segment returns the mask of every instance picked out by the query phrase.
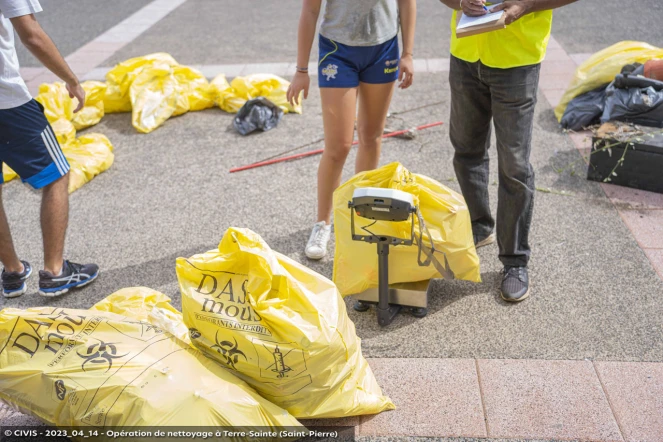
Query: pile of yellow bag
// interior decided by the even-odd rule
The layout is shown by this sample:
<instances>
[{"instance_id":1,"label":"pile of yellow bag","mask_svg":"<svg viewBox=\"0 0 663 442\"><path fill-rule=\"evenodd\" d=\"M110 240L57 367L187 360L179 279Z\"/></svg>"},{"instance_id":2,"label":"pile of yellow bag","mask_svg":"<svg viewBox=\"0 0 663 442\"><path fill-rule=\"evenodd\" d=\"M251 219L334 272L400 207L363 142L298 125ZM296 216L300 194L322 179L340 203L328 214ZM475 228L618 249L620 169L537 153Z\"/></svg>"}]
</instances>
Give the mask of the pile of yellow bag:
<instances>
[{"instance_id":1,"label":"pile of yellow bag","mask_svg":"<svg viewBox=\"0 0 663 442\"><path fill-rule=\"evenodd\" d=\"M144 288L124 289L88 310L43 307L24 310L6 308L0 312L0 400L51 425L97 428L143 426L181 426L234 427L246 431L276 430L285 427L304 429L299 422L286 411L258 395L252 388L221 366L170 333L168 328L181 323L181 316L168 305L169 299L163 294ZM149 322L163 320L165 327Z\"/></svg>"},{"instance_id":2,"label":"pile of yellow bag","mask_svg":"<svg viewBox=\"0 0 663 442\"><path fill-rule=\"evenodd\" d=\"M621 41L594 54L577 68L573 79L555 110L556 117L560 122L570 101L576 97L604 85L611 83L620 72L623 66L633 63L644 63L649 60L656 59L663 59L663 48L659 48L643 42L629 41Z\"/></svg>"}]
</instances>

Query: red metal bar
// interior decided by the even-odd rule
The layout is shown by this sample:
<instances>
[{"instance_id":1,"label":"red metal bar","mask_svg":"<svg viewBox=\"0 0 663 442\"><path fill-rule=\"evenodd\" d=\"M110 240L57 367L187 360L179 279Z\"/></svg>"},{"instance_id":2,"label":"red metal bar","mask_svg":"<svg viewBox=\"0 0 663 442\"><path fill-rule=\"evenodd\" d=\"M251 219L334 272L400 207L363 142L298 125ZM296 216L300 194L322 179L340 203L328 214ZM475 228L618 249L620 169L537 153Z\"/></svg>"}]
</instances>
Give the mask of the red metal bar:
<instances>
[{"instance_id":1,"label":"red metal bar","mask_svg":"<svg viewBox=\"0 0 663 442\"><path fill-rule=\"evenodd\" d=\"M311 151L279 158L277 158L265 161L258 162L243 166L237 167L230 169L230 173L233 173L278 163L307 157L320 154L325 150L323 148ZM438 122L427 124L410 129L401 130L384 134L382 138L387 138L397 136L412 131L417 131L444 124L440 121ZM355 145L358 144L358 140L356 140L351 144Z\"/></svg>"}]
</instances>

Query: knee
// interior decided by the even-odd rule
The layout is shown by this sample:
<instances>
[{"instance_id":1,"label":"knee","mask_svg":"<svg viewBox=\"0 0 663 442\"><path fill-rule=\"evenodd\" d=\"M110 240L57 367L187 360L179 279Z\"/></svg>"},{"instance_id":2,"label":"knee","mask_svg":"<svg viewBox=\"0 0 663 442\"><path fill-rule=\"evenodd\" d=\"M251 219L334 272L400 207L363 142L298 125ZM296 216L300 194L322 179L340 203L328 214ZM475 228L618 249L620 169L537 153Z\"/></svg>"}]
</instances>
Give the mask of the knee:
<instances>
[{"instance_id":1,"label":"knee","mask_svg":"<svg viewBox=\"0 0 663 442\"><path fill-rule=\"evenodd\" d=\"M352 142L350 141L348 142L343 142L332 145L325 148L326 152L325 153L332 162L339 163L345 163L347 157L350 151L352 146Z\"/></svg>"},{"instance_id":2,"label":"knee","mask_svg":"<svg viewBox=\"0 0 663 442\"><path fill-rule=\"evenodd\" d=\"M506 185L512 184L517 185L523 184L528 185L533 178L534 172L529 162L525 162L521 163L517 162L508 162L508 163L501 165L499 173L502 180Z\"/></svg>"},{"instance_id":3,"label":"knee","mask_svg":"<svg viewBox=\"0 0 663 442\"><path fill-rule=\"evenodd\" d=\"M360 127L358 130L358 136L360 145L364 148L371 148L376 149L380 147L382 139L383 132L383 128L376 128Z\"/></svg>"}]
</instances>

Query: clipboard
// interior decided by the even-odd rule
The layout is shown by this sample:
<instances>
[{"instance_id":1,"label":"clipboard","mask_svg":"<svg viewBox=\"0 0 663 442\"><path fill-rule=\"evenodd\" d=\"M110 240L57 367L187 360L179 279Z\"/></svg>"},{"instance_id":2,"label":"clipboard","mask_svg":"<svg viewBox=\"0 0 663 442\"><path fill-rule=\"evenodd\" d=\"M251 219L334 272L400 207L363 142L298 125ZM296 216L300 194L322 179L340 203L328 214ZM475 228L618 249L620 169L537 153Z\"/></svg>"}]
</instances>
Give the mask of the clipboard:
<instances>
[{"instance_id":1,"label":"clipboard","mask_svg":"<svg viewBox=\"0 0 663 442\"><path fill-rule=\"evenodd\" d=\"M458 25L461 19L464 14L457 14L456 27L456 37L459 38L467 37L489 32L506 28L506 14L502 14L501 18L499 20L489 23L468 27L462 29L458 29Z\"/></svg>"}]
</instances>

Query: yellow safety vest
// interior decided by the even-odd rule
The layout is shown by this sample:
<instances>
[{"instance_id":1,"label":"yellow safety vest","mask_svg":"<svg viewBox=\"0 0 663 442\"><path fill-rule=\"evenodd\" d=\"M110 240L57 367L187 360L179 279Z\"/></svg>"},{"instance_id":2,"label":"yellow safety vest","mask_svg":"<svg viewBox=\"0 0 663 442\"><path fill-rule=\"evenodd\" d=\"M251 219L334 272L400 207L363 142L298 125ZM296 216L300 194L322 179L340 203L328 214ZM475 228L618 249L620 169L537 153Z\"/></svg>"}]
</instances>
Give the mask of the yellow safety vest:
<instances>
[{"instance_id":1,"label":"yellow safety vest","mask_svg":"<svg viewBox=\"0 0 663 442\"><path fill-rule=\"evenodd\" d=\"M545 58L546 49L551 32L553 11L549 10L527 14L504 29L457 39L455 33L457 18L457 10L453 14L451 24L452 35L451 46L451 54L460 59L470 62L480 61L489 67L505 69L536 64L541 62Z\"/></svg>"}]
</instances>

